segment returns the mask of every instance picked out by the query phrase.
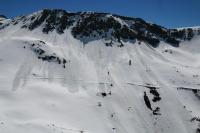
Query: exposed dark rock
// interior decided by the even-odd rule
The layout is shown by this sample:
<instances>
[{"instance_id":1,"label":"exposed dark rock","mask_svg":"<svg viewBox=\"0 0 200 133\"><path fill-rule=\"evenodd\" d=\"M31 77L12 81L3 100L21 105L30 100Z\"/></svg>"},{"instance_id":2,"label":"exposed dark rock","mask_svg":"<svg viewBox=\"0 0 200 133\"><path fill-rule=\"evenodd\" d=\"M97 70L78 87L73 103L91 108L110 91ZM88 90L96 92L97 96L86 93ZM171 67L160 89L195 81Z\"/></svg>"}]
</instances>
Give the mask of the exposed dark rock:
<instances>
[{"instance_id":1,"label":"exposed dark rock","mask_svg":"<svg viewBox=\"0 0 200 133\"><path fill-rule=\"evenodd\" d=\"M159 36L159 37L164 39L168 37L168 33L167 29L158 25L154 24L147 24L147 28L146 26L147 30L148 32L149 30L149 32L154 34L158 36Z\"/></svg>"},{"instance_id":2,"label":"exposed dark rock","mask_svg":"<svg viewBox=\"0 0 200 133\"><path fill-rule=\"evenodd\" d=\"M108 95L104 92L101 93L102 97L106 97Z\"/></svg>"},{"instance_id":3,"label":"exposed dark rock","mask_svg":"<svg viewBox=\"0 0 200 133\"><path fill-rule=\"evenodd\" d=\"M196 133L200 133L200 128L197 128L196 131Z\"/></svg>"},{"instance_id":4,"label":"exposed dark rock","mask_svg":"<svg viewBox=\"0 0 200 133\"><path fill-rule=\"evenodd\" d=\"M194 36L194 34L193 29L189 28L185 28L187 29L181 29L179 30L175 29L171 29L170 32L171 36L178 39L189 40L191 40Z\"/></svg>"},{"instance_id":5,"label":"exposed dark rock","mask_svg":"<svg viewBox=\"0 0 200 133\"><path fill-rule=\"evenodd\" d=\"M41 13L41 15L39 16L33 16L30 18L32 21L32 23L28 25L23 25L22 28L28 28L29 30L33 30L39 26L43 24L43 28L42 31L47 34L52 31L55 30L60 34L64 33L64 30L68 27L72 25L74 21L71 19L68 18L72 15L73 15L73 13L69 13L64 10L54 10L44 9Z\"/></svg>"},{"instance_id":6,"label":"exposed dark rock","mask_svg":"<svg viewBox=\"0 0 200 133\"><path fill-rule=\"evenodd\" d=\"M30 16L21 16L16 18L12 20L11 24L16 25L22 22L22 28L26 28L30 30L33 30L39 26L43 27L42 31L46 34L55 30L58 34L63 34L65 30L74 24L72 28L72 35L77 39L81 40L85 44L91 41L100 39L111 40L111 43L105 43L106 46L112 46L113 42L118 42L122 45L117 45L120 47L124 46L123 42L129 41L134 43L136 39L141 42L145 42L155 48L158 47L160 42L163 41L175 47L179 47L179 42L186 40L191 40L196 34L200 34L200 29L194 32L194 29L189 28L183 29L168 29L158 25L149 23L144 21L144 20L139 18L135 18L113 14L93 12L84 12L70 13L63 10L53 9L55 10L45 9L42 11L37 13ZM1 26L0 29L1 29L9 25L8 23L7 25ZM122 23L116 19L121 19L123 23Z\"/></svg>"},{"instance_id":7,"label":"exposed dark rock","mask_svg":"<svg viewBox=\"0 0 200 133\"><path fill-rule=\"evenodd\" d=\"M118 44L118 47L122 48L123 46L124 48L124 45L121 41L119 46Z\"/></svg>"},{"instance_id":8,"label":"exposed dark rock","mask_svg":"<svg viewBox=\"0 0 200 133\"><path fill-rule=\"evenodd\" d=\"M170 49L165 49L164 52L172 54L174 52Z\"/></svg>"},{"instance_id":9,"label":"exposed dark rock","mask_svg":"<svg viewBox=\"0 0 200 133\"><path fill-rule=\"evenodd\" d=\"M146 96L146 92L144 92L144 100L147 107L148 108L151 110L152 110L151 104L149 99L147 95Z\"/></svg>"},{"instance_id":10,"label":"exposed dark rock","mask_svg":"<svg viewBox=\"0 0 200 133\"><path fill-rule=\"evenodd\" d=\"M31 23L28 27L31 31L32 30L39 26L40 25L41 25L48 16L50 12L51 11L46 9L44 10L43 10L40 17L37 17L37 19Z\"/></svg>"},{"instance_id":11,"label":"exposed dark rock","mask_svg":"<svg viewBox=\"0 0 200 133\"><path fill-rule=\"evenodd\" d=\"M98 102L98 106L101 107L102 105L102 103L100 102Z\"/></svg>"},{"instance_id":12,"label":"exposed dark rock","mask_svg":"<svg viewBox=\"0 0 200 133\"><path fill-rule=\"evenodd\" d=\"M200 118L198 117L194 117L189 121L193 122L196 121L200 122Z\"/></svg>"},{"instance_id":13,"label":"exposed dark rock","mask_svg":"<svg viewBox=\"0 0 200 133\"><path fill-rule=\"evenodd\" d=\"M138 40L146 42L151 45L151 46L155 48L158 47L158 46L160 42L160 40L156 38L148 37L142 36L138 38L140 39Z\"/></svg>"},{"instance_id":14,"label":"exposed dark rock","mask_svg":"<svg viewBox=\"0 0 200 133\"><path fill-rule=\"evenodd\" d=\"M186 37L185 32L187 31L183 30L171 29L170 32L171 36L175 37L176 38L182 39L186 39Z\"/></svg>"},{"instance_id":15,"label":"exposed dark rock","mask_svg":"<svg viewBox=\"0 0 200 133\"><path fill-rule=\"evenodd\" d=\"M151 100L154 102L160 101L161 99L160 95L157 90L159 88L149 86L145 86L150 89L150 93L154 95L154 98Z\"/></svg>"},{"instance_id":16,"label":"exposed dark rock","mask_svg":"<svg viewBox=\"0 0 200 133\"><path fill-rule=\"evenodd\" d=\"M180 41L176 40L175 38L169 37L166 39L166 42L170 44L175 47L179 47L179 45Z\"/></svg>"},{"instance_id":17,"label":"exposed dark rock","mask_svg":"<svg viewBox=\"0 0 200 133\"><path fill-rule=\"evenodd\" d=\"M112 41L112 39L109 43L105 43L106 46L108 46L112 47L112 43L113 45Z\"/></svg>"},{"instance_id":18,"label":"exposed dark rock","mask_svg":"<svg viewBox=\"0 0 200 133\"><path fill-rule=\"evenodd\" d=\"M160 111L160 107L156 107L153 111L153 115L161 115Z\"/></svg>"},{"instance_id":19,"label":"exposed dark rock","mask_svg":"<svg viewBox=\"0 0 200 133\"><path fill-rule=\"evenodd\" d=\"M34 43L30 45L30 47L37 56L37 58L42 60L43 61L52 62L56 63L61 64L61 60L63 64L64 69L66 67L65 64L67 63L66 59L62 58L62 59L55 54L55 53L50 54L48 53L47 55L46 51L42 48L42 45L45 45L46 43L42 41L38 41L38 43Z\"/></svg>"},{"instance_id":20,"label":"exposed dark rock","mask_svg":"<svg viewBox=\"0 0 200 133\"><path fill-rule=\"evenodd\" d=\"M129 60L129 66L131 66L131 60Z\"/></svg>"}]
</instances>

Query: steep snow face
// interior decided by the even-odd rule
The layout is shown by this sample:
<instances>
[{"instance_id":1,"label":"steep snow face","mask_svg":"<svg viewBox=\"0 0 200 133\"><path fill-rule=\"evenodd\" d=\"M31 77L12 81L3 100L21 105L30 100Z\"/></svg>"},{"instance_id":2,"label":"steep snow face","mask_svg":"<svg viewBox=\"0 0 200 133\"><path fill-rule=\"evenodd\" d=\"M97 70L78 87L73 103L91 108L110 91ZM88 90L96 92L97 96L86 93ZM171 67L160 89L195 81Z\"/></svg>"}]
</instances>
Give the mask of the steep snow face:
<instances>
[{"instance_id":1,"label":"steep snow face","mask_svg":"<svg viewBox=\"0 0 200 133\"><path fill-rule=\"evenodd\" d=\"M43 27L40 26L31 31L24 28L21 29L19 23L15 25L12 24L0 30L0 131L4 133L26 133L27 131L31 133L135 133L175 133L179 132L184 133L198 133L200 129L199 125L200 109L199 103L200 101L199 86L200 64L199 45L200 39L197 35L194 39L181 42L179 47L174 47L162 41L157 48L153 48L150 44L136 40L134 41L125 41L117 42L113 41L111 46L110 41L103 39L90 40L88 43L83 44L82 40L76 39L72 33L72 28L66 28L63 34L58 34L55 29L47 34L42 32ZM122 42L123 46L119 47Z\"/></svg>"}]
</instances>

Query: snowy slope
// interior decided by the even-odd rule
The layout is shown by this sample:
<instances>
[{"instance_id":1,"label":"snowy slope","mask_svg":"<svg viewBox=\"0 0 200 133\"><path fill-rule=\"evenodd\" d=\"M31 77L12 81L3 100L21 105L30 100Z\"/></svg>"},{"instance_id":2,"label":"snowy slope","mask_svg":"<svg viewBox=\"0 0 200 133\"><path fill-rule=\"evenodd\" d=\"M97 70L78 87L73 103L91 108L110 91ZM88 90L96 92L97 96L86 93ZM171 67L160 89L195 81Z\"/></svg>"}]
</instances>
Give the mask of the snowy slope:
<instances>
[{"instance_id":1,"label":"snowy slope","mask_svg":"<svg viewBox=\"0 0 200 133\"><path fill-rule=\"evenodd\" d=\"M200 97L198 89L200 89L199 77L200 73L200 55L199 47L200 37L196 36L191 40L181 41L180 47L174 47L161 40L158 47L154 48L146 42L135 40L134 42L122 40L124 47L118 47L119 42L115 42L111 48L105 45L105 39L100 39L92 40L85 44L80 40L75 38L71 32L72 28L66 28L63 34L58 34L55 30L45 35L42 31L42 26L37 27L35 30L31 31L21 28L20 24L13 25L11 24L0 30L0 108L0 133L71 133L178 133L199 133L200 101ZM152 110L149 109L144 100L144 92L146 92L151 105Z\"/></svg>"}]
</instances>

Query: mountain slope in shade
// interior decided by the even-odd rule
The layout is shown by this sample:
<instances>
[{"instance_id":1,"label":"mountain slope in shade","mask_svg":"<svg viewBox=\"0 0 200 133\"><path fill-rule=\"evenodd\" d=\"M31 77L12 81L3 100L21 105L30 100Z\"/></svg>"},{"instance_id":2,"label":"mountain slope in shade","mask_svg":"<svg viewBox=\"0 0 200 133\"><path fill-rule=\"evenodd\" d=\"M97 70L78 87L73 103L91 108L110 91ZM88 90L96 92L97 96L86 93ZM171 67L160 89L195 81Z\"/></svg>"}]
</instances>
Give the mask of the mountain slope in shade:
<instances>
[{"instance_id":1,"label":"mountain slope in shade","mask_svg":"<svg viewBox=\"0 0 200 133\"><path fill-rule=\"evenodd\" d=\"M199 104L200 100L200 86L199 79L200 71L199 28L168 29L157 25L148 23L141 19L137 18L132 18L104 13L93 13L89 12L71 13L61 10L47 10L47 9L25 16L21 16L6 21L0 27L0 131L4 133L9 133L13 132L18 133L60 133L174 133L178 132L185 133L200 133L200 108Z\"/></svg>"},{"instance_id":2,"label":"mountain slope in shade","mask_svg":"<svg viewBox=\"0 0 200 133\"><path fill-rule=\"evenodd\" d=\"M6 19L8 18L4 15L1 15L0 13L0 19Z\"/></svg>"},{"instance_id":3,"label":"mountain slope in shade","mask_svg":"<svg viewBox=\"0 0 200 133\"><path fill-rule=\"evenodd\" d=\"M0 14L0 25L2 25L5 21L6 19L7 21L7 17L3 15Z\"/></svg>"}]
</instances>

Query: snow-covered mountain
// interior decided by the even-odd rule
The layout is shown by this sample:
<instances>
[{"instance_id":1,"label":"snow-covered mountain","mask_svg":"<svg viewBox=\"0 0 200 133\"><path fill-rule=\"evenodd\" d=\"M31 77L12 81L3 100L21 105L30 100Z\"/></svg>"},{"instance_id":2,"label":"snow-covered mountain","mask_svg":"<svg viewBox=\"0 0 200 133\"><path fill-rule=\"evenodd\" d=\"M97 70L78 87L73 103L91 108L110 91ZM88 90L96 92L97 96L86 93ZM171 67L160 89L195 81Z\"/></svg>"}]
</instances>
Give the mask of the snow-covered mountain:
<instances>
[{"instance_id":1,"label":"snow-covered mountain","mask_svg":"<svg viewBox=\"0 0 200 133\"><path fill-rule=\"evenodd\" d=\"M0 15L0 25L1 25L7 21L5 20L8 20L6 16L2 15Z\"/></svg>"},{"instance_id":2,"label":"snow-covered mountain","mask_svg":"<svg viewBox=\"0 0 200 133\"><path fill-rule=\"evenodd\" d=\"M0 129L0 133L101 133L200 133L200 44L200 27L196 27L173 29L168 29L158 25L146 22L139 18L133 18L106 13L85 12L71 13L61 10L50 10L46 9L26 16L20 16L13 19L9 19L0 16Z\"/></svg>"}]
</instances>

